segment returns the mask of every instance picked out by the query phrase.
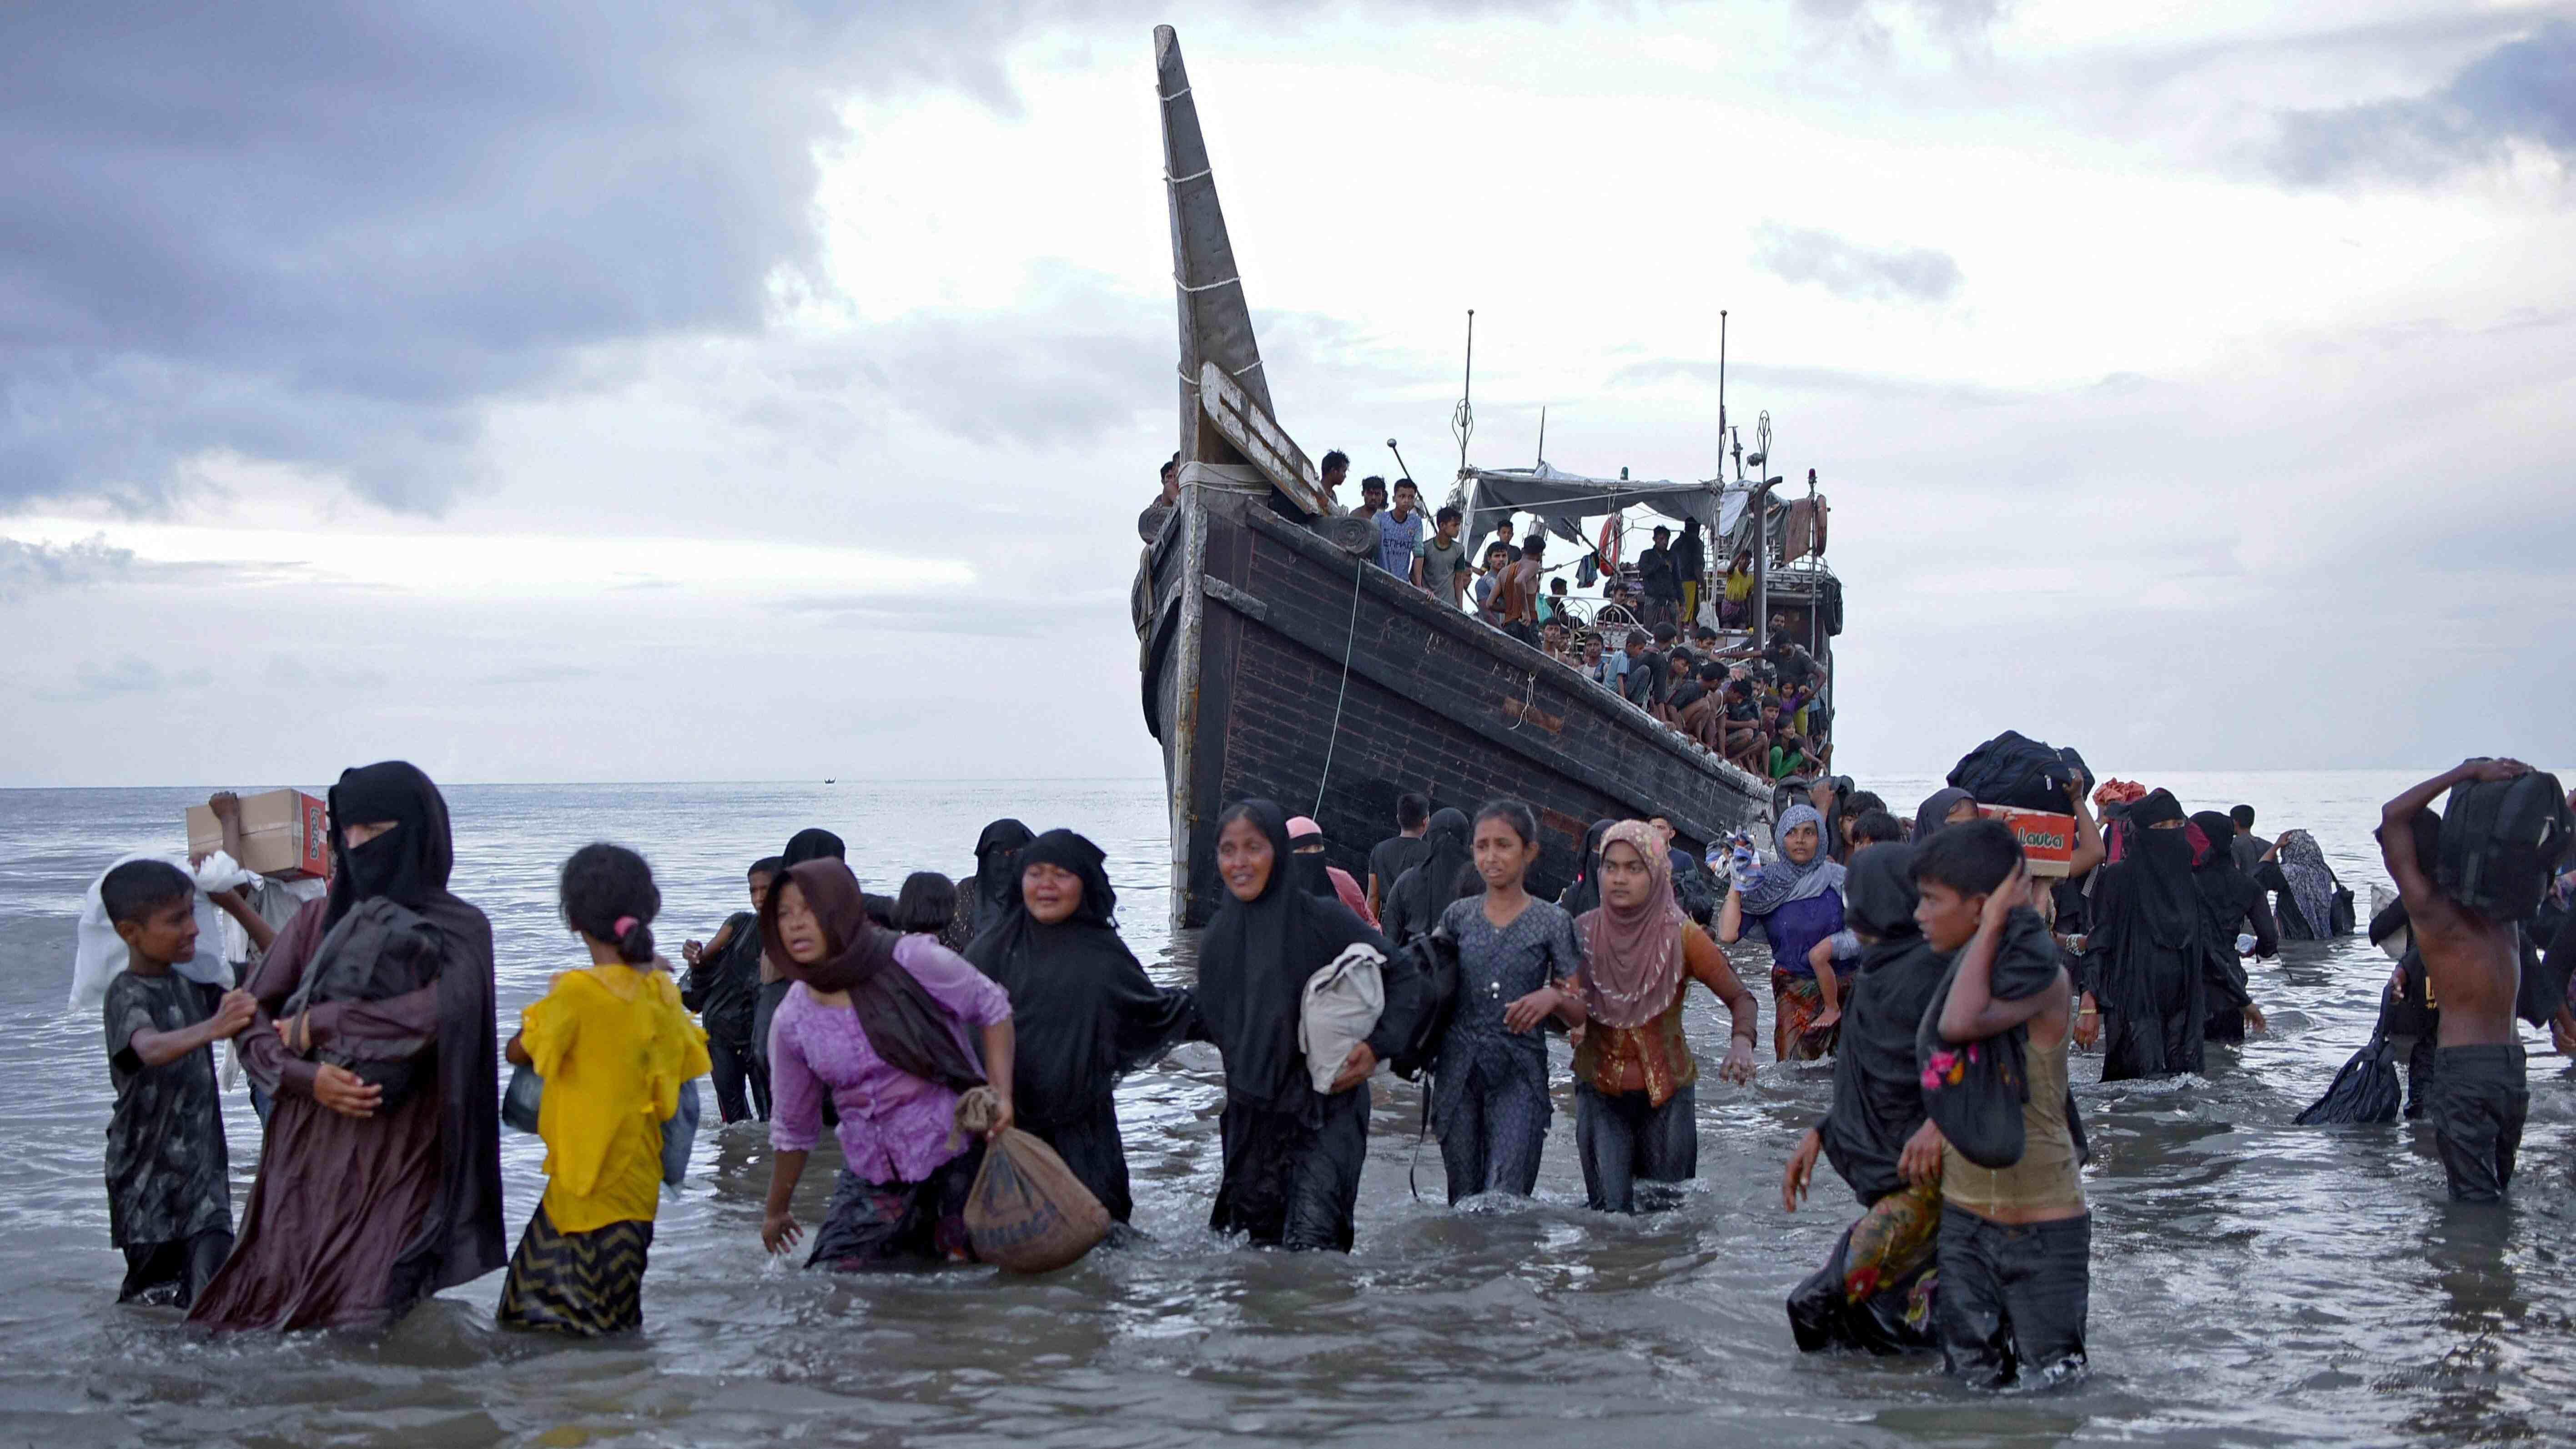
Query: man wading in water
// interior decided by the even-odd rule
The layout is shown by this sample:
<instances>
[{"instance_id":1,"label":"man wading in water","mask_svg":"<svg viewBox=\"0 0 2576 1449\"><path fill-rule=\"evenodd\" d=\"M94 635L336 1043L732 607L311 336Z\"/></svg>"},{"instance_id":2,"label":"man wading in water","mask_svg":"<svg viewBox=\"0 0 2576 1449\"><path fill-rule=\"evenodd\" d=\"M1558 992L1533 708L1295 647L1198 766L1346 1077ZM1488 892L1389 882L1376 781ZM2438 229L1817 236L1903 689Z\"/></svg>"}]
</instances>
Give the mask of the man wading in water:
<instances>
[{"instance_id":1,"label":"man wading in water","mask_svg":"<svg viewBox=\"0 0 2576 1449\"><path fill-rule=\"evenodd\" d=\"M2378 833L2384 861L2397 887L2440 1011L2430 1110L2452 1200L2466 1202L2498 1202L2511 1179L2529 1100L2525 1063L2514 1020L2521 969L2516 924L2490 921L2444 895L2432 873L2440 834L2420 827L2432 799L2464 781L2504 781L2528 772L2531 767L2512 759L2477 759L2418 784L2386 804Z\"/></svg>"}]
</instances>

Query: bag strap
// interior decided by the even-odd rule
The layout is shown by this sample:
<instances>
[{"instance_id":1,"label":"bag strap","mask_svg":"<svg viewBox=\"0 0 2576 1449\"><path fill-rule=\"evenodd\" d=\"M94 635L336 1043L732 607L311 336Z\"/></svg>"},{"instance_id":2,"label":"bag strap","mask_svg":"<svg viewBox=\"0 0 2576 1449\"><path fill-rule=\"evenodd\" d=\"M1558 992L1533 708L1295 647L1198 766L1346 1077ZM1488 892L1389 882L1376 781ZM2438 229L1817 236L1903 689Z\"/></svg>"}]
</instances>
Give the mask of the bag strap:
<instances>
[{"instance_id":1,"label":"bag strap","mask_svg":"<svg viewBox=\"0 0 2576 1449\"><path fill-rule=\"evenodd\" d=\"M1418 1183L1418 1167L1420 1150L1427 1139L1431 1113L1432 1089L1435 1073L1433 1069L1427 1067L1420 1076L1422 1102L1420 1130L1408 1159L1408 1184L1413 1198L1418 1202L1421 1198Z\"/></svg>"}]
</instances>

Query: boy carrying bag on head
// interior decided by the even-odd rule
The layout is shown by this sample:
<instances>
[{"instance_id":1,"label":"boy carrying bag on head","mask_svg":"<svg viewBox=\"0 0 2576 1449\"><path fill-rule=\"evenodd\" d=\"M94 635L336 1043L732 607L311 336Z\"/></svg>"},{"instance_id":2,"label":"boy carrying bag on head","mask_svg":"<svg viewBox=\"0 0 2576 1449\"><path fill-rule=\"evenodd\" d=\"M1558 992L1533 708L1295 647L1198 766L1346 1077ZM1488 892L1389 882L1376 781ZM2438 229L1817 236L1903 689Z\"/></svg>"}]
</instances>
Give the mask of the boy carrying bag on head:
<instances>
[{"instance_id":1,"label":"boy carrying bag on head","mask_svg":"<svg viewBox=\"0 0 2576 1449\"><path fill-rule=\"evenodd\" d=\"M171 969L196 955L195 887L187 875L164 861L140 860L115 867L101 882L101 898L110 921L128 949L128 967L109 982L104 1003L105 1045L117 1101L107 1134L105 1163L112 1243L125 1252L128 1267L119 1298L187 1308L221 1265L233 1245L227 1157L211 1043L236 1036L254 1018L255 1001L240 989L223 993L210 1012L200 988Z\"/></svg>"}]
</instances>

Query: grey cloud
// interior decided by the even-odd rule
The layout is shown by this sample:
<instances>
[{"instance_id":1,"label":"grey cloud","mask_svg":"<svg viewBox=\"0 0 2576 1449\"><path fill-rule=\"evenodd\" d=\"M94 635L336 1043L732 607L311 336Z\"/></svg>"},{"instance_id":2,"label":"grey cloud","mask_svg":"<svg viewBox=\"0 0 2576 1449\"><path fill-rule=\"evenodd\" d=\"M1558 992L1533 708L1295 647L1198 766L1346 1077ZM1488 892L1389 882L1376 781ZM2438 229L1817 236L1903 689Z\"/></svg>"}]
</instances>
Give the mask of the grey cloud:
<instances>
[{"instance_id":1,"label":"grey cloud","mask_svg":"<svg viewBox=\"0 0 2576 1449\"><path fill-rule=\"evenodd\" d=\"M2294 184L2314 186L2376 177L2422 184L2501 159L2515 142L2543 147L2567 162L2576 162L2576 23L2552 19L2527 35L2503 43L2467 65L2445 85L2424 95L2337 108L2286 113L2268 162L2276 175Z\"/></svg>"},{"instance_id":2,"label":"grey cloud","mask_svg":"<svg viewBox=\"0 0 2576 1449\"><path fill-rule=\"evenodd\" d=\"M573 0L349 5L249 0L219 7L0 6L0 308L0 511L48 497L111 495L143 510L167 505L178 464L213 450L346 475L360 494L390 507L434 513L480 481L482 419L491 404L564 382L591 349L664 337L760 333L773 284L808 279L817 257L815 147L842 133L837 107L849 96L936 85L1015 110L1001 55L1035 27L1128 28L1142 73L1142 0L1018 0L951 6L758 0L728 7L648 0L602 9ZM950 422L1051 438L1050 424L950 408ZM1096 395L1072 407L1077 426L1103 406ZM953 400L916 389L917 405Z\"/></svg>"},{"instance_id":3,"label":"grey cloud","mask_svg":"<svg viewBox=\"0 0 2576 1449\"><path fill-rule=\"evenodd\" d=\"M70 689L50 693L50 698L77 701L97 701L131 695L157 695L180 689L200 689L212 683L212 672L202 668L168 671L142 658L128 655L103 663L83 663L76 668Z\"/></svg>"},{"instance_id":4,"label":"grey cloud","mask_svg":"<svg viewBox=\"0 0 2576 1449\"><path fill-rule=\"evenodd\" d=\"M66 545L50 545L0 537L0 602L13 602L41 590L86 585L125 575L135 562L132 550L110 546L102 536Z\"/></svg>"},{"instance_id":5,"label":"grey cloud","mask_svg":"<svg viewBox=\"0 0 2576 1449\"><path fill-rule=\"evenodd\" d=\"M273 689L307 691L330 688L373 688L389 683L389 676L378 670L337 660L321 662L286 654L271 654L262 669L262 683Z\"/></svg>"},{"instance_id":6,"label":"grey cloud","mask_svg":"<svg viewBox=\"0 0 2576 1449\"><path fill-rule=\"evenodd\" d=\"M1963 282L1961 270L1949 253L1927 248L1869 248L1822 229L1792 227L1766 222L1755 229L1752 265L1795 283L1814 283L1845 299L1944 302L1956 294Z\"/></svg>"}]
</instances>

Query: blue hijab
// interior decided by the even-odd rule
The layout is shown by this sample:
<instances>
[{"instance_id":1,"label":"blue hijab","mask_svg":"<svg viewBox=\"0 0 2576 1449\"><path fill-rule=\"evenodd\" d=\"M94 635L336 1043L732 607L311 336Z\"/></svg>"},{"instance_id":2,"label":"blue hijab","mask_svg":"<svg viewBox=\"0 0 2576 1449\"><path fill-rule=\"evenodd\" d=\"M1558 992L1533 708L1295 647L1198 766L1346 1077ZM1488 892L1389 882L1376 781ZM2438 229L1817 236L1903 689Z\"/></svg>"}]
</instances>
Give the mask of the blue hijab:
<instances>
[{"instance_id":1,"label":"blue hijab","mask_svg":"<svg viewBox=\"0 0 2576 1449\"><path fill-rule=\"evenodd\" d=\"M1822 815L1810 804L1799 803L1783 813L1775 827L1774 842L1779 853L1749 885L1741 887L1741 910L1748 916L1765 916L1785 905L1841 889L1845 879L1845 867L1831 860L1824 843ZM1801 825L1813 826L1818 832L1817 850L1803 866L1788 858L1785 843L1791 831Z\"/></svg>"}]
</instances>

